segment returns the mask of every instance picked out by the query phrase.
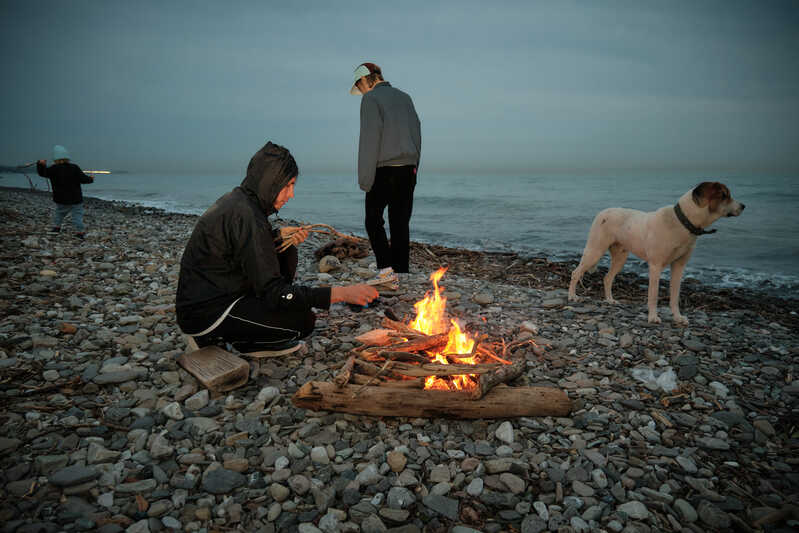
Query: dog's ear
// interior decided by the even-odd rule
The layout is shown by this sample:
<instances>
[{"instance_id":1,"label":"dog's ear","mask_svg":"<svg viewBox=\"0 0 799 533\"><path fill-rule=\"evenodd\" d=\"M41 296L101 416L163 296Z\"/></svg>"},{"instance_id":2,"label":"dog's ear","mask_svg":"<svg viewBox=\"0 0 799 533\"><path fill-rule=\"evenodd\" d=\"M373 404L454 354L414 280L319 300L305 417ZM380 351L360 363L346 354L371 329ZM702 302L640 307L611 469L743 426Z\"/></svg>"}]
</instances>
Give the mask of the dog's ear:
<instances>
[{"instance_id":1,"label":"dog's ear","mask_svg":"<svg viewBox=\"0 0 799 533\"><path fill-rule=\"evenodd\" d=\"M692 196L694 203L701 207L705 207L709 199L708 196L708 192L713 183L709 182L702 182L695 187L692 192Z\"/></svg>"}]
</instances>

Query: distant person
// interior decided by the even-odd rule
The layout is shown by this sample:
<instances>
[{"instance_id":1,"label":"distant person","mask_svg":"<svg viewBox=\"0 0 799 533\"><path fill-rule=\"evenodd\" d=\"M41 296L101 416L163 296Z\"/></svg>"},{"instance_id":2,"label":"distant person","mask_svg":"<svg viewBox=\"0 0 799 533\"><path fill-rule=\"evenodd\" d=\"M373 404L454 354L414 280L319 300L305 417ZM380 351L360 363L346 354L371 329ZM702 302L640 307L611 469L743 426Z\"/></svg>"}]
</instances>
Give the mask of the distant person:
<instances>
[{"instance_id":1,"label":"distant person","mask_svg":"<svg viewBox=\"0 0 799 533\"><path fill-rule=\"evenodd\" d=\"M269 142L251 158L242 184L217 200L199 219L189 239L182 257L176 299L177 321L182 331L193 337L199 347L229 343L240 352L266 352L270 355L281 355L293 352L300 347L299 339L308 336L314 328L315 318L312 308L327 309L331 303L344 302L364 306L379 295L374 287L364 284L328 288L314 288L293 284L298 262L297 248L293 245L284 252L277 252L275 243L281 233L272 229L267 217L276 212L293 196L299 168L288 149ZM297 245L307 239L307 231L302 231L291 239Z\"/></svg>"},{"instance_id":2,"label":"distant person","mask_svg":"<svg viewBox=\"0 0 799 533\"><path fill-rule=\"evenodd\" d=\"M94 177L85 174L76 164L70 162L70 155L67 149L59 144L53 147L53 155L54 165L46 167L46 160L37 160L37 171L40 176L51 180L53 200L56 204L51 233L59 233L65 216L70 215L72 223L75 228L77 237L81 239L85 238L85 229L83 221L83 200L81 184L93 183Z\"/></svg>"},{"instance_id":3,"label":"distant person","mask_svg":"<svg viewBox=\"0 0 799 533\"><path fill-rule=\"evenodd\" d=\"M363 63L354 70L354 83L349 93L362 96L360 111L360 134L358 160L358 179L360 188L365 192L365 226L381 276L408 272L410 241L409 228L421 149L421 133L420 122L410 96L384 80L379 66L373 63ZM384 227L384 211L388 206L388 218L391 240L389 244Z\"/></svg>"}]
</instances>

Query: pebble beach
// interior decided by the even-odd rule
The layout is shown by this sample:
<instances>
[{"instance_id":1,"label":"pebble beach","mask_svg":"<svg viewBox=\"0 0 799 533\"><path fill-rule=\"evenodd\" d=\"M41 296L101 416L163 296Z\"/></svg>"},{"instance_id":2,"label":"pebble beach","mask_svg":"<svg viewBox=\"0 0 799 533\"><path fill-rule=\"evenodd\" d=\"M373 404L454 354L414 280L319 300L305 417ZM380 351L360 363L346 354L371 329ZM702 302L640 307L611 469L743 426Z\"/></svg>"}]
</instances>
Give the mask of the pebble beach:
<instances>
[{"instance_id":1,"label":"pebble beach","mask_svg":"<svg viewBox=\"0 0 799 533\"><path fill-rule=\"evenodd\" d=\"M717 289L685 280L680 308L691 322L685 328L672 325L665 282L661 282L660 324L646 323L646 279L622 272L613 288L619 306L601 302L601 270L585 277L578 302L567 302L568 277L574 265L507 253L488 253L413 243L411 273L401 277L401 290L360 311L340 304L318 313L317 327L302 351L283 358L252 361L248 384L224 394L210 392L176 363L187 347L175 321L174 303L181 253L198 217L91 198L85 198L86 239L75 238L67 220L61 234L47 234L53 206L49 193L0 188L0 505L0 533L219 531L329 533L504 532L513 533L796 531L799 525L799 299L793 294L782 298L745 290ZM431 290L430 273L442 266L450 267L442 281L449 313L473 331L504 342L535 341L509 355L526 360L525 372L511 386L545 385L565 390L573 404L571 416L464 420L445 418L372 417L295 408L290 398L307 381L331 381L363 333L379 327L387 310L406 322L414 316L413 304ZM297 282L309 285L353 284L375 276L374 257L343 259L339 268L322 274L313 252L331 239L314 233L301 247Z\"/></svg>"}]
</instances>

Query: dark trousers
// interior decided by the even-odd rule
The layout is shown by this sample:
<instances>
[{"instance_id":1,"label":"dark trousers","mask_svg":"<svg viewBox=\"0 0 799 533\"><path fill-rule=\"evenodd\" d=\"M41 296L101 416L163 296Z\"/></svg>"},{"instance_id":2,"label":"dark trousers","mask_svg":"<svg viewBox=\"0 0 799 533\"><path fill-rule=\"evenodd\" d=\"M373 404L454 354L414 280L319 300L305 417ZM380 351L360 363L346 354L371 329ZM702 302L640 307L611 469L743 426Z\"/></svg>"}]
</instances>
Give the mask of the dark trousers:
<instances>
[{"instance_id":1,"label":"dark trousers","mask_svg":"<svg viewBox=\"0 0 799 533\"><path fill-rule=\"evenodd\" d=\"M409 222L411 217L413 204L413 195L416 183L416 166L403 166L399 167L377 167L374 185L365 197L365 227L379 268L392 267L396 273L405 273L409 271ZM387 239L383 214L388 206L388 218L391 241Z\"/></svg>"},{"instance_id":2,"label":"dark trousers","mask_svg":"<svg viewBox=\"0 0 799 533\"><path fill-rule=\"evenodd\" d=\"M254 295L246 295L235 304L226 317L213 331L206 335L195 337L198 346L231 344L235 349L242 353L274 349L290 341L298 340L309 335L313 331L316 315L311 311L294 311L276 310L265 305L265 302ZM296 272L298 260L297 248L293 246L278 255L282 275L287 282L292 282Z\"/></svg>"}]
</instances>

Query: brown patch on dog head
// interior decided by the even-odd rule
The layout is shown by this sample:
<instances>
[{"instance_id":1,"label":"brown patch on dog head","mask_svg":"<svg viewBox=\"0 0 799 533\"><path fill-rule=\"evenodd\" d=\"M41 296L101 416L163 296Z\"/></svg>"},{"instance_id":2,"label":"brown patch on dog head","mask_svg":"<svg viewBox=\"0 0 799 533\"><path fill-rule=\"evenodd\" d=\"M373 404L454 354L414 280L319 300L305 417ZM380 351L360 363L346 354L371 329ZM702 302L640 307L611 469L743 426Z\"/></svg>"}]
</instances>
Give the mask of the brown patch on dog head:
<instances>
[{"instance_id":1,"label":"brown patch on dog head","mask_svg":"<svg viewBox=\"0 0 799 533\"><path fill-rule=\"evenodd\" d=\"M716 211L720 205L731 200L731 195L727 186L719 182L702 182L693 189L692 194L694 202L701 207L708 207L711 212Z\"/></svg>"}]
</instances>

